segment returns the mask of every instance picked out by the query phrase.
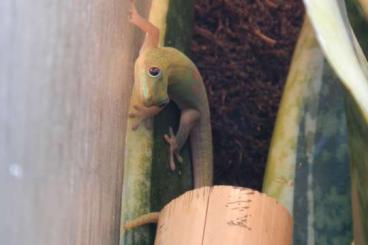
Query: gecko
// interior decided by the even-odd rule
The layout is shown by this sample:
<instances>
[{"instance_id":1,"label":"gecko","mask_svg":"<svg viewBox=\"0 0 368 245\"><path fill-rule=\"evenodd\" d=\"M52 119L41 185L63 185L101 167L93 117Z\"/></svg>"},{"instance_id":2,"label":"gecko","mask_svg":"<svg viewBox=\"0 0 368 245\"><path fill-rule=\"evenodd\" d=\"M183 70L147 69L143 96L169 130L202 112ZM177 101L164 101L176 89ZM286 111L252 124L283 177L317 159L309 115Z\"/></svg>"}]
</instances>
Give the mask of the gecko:
<instances>
[{"instance_id":1,"label":"gecko","mask_svg":"<svg viewBox=\"0 0 368 245\"><path fill-rule=\"evenodd\" d=\"M163 109L171 100L174 101L181 111L180 116L179 128L175 135L171 126L169 129L169 134L164 134L164 140L169 144L169 165L171 170L175 171L175 160L182 163L183 159L180 155L180 150L189 137L190 138L191 156L193 166L194 188L198 188L204 186L211 186L213 181L213 164L212 141L209 106L206 91L202 77L194 63L184 54L175 48L159 46L160 30L139 14L135 6L135 0L131 0L130 16L129 21L143 31L146 35L134 67L134 81L138 91L142 104L136 104L132 106L132 110L129 114L130 117L136 120L131 129L136 131L140 125L144 123L146 119L151 118L160 113ZM123 225L126 230L150 223L157 223L160 212L152 212L141 216Z\"/></svg>"},{"instance_id":2,"label":"gecko","mask_svg":"<svg viewBox=\"0 0 368 245\"><path fill-rule=\"evenodd\" d=\"M194 186L195 188L212 185L213 171L212 139L209 108L206 90L204 84L202 77L194 63L184 54L175 48L160 46L159 44L160 30L154 25L139 14L135 6L135 0L131 0L130 16L129 21L136 26L146 34L145 38L134 67L134 81L138 87L138 91L142 104L133 105L132 110L128 116L136 120L131 129L136 130L146 119L151 118L160 113L163 109L170 101L174 101L181 111L179 127L175 135L171 126L169 129L169 134L164 134L164 139L169 146L169 165L171 170L175 172L175 161L182 162L183 160L180 154L180 150L189 137L190 141L193 168Z\"/></svg>"}]
</instances>

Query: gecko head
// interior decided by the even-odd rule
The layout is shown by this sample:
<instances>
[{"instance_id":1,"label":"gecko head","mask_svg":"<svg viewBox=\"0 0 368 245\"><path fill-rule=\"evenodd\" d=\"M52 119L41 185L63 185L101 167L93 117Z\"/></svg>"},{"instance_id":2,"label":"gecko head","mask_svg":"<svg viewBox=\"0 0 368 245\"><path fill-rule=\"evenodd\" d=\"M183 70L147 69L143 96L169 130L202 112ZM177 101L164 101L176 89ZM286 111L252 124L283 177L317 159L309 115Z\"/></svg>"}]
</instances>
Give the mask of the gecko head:
<instances>
[{"instance_id":1,"label":"gecko head","mask_svg":"<svg viewBox=\"0 0 368 245\"><path fill-rule=\"evenodd\" d=\"M144 105L148 107L153 106L157 106L162 107L166 106L169 102L168 92L168 76L166 73L166 67L165 63L162 58L157 56L156 52L152 53L145 53L143 57L140 61L138 65L136 65L136 75L138 80L139 88L139 92Z\"/></svg>"}]
</instances>

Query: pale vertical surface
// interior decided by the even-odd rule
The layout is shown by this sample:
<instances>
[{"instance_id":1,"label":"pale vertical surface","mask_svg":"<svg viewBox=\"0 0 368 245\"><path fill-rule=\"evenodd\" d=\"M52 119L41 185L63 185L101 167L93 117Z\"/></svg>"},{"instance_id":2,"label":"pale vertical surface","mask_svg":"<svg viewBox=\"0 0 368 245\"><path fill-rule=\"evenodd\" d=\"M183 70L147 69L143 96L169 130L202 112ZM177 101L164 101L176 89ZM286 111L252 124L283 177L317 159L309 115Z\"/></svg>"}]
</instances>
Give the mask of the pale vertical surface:
<instances>
[{"instance_id":1,"label":"pale vertical surface","mask_svg":"<svg viewBox=\"0 0 368 245\"><path fill-rule=\"evenodd\" d=\"M135 38L133 28L127 21L129 1L106 0L40 0L36 1L16 0L1 0L0 5L0 186L0 244L15 245L72 244L105 245L118 243L121 186L126 116L132 81L133 60L140 45Z\"/></svg>"},{"instance_id":2,"label":"pale vertical surface","mask_svg":"<svg viewBox=\"0 0 368 245\"><path fill-rule=\"evenodd\" d=\"M292 219L286 208L282 207L276 200L269 197L256 191L249 189L226 186L217 186L213 187L207 187L188 192L180 197L169 203L163 210L160 215L155 244L158 245L175 244L182 245L220 245L226 244L239 245L291 245L292 237Z\"/></svg>"}]
</instances>

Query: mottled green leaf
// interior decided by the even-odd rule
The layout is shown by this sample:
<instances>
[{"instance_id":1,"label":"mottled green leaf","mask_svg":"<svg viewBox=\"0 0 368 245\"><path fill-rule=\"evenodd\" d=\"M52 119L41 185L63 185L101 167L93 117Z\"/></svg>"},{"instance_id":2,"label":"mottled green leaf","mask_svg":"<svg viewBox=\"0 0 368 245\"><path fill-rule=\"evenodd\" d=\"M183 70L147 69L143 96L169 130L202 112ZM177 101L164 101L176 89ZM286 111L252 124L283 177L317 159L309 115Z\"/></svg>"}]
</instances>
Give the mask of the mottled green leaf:
<instances>
[{"instance_id":1,"label":"mottled green leaf","mask_svg":"<svg viewBox=\"0 0 368 245\"><path fill-rule=\"evenodd\" d=\"M344 105L344 92L340 86L334 73L324 59L308 19L304 24L294 55L279 111L269 156L264 184L264 191L279 200L292 212L294 219L294 244L300 245L321 244L348 244L352 239L350 181L348 159L347 132Z\"/></svg>"},{"instance_id":2,"label":"mottled green leaf","mask_svg":"<svg viewBox=\"0 0 368 245\"><path fill-rule=\"evenodd\" d=\"M353 191L354 229L355 244L368 244L368 187L368 180L367 178L368 170L368 131L368 68L367 61L348 20L345 4L342 0L334 1L330 0L326 1L309 0L305 0L308 14L311 19L319 41L327 59L334 69L345 89L347 99L346 110L349 132L349 146L351 161L352 187ZM367 42L365 35L357 28L357 32L361 42L364 46ZM352 1L347 1L350 7Z\"/></svg>"}]
</instances>

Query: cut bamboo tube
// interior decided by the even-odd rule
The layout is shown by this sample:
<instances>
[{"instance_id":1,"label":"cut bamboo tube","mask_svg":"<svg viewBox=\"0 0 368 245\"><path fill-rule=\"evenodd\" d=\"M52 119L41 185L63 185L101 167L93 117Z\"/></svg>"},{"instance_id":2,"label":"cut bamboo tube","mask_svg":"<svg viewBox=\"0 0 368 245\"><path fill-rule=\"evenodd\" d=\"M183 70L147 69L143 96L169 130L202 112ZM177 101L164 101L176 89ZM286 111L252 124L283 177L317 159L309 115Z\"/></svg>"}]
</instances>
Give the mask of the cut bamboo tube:
<instances>
[{"instance_id":1,"label":"cut bamboo tube","mask_svg":"<svg viewBox=\"0 0 368 245\"><path fill-rule=\"evenodd\" d=\"M178 198L170 202L161 212L158 223L155 245L221 245L225 244L240 245L288 245L292 243L292 218L288 211L274 199L256 191L250 189L227 186L217 186L215 187L206 187L187 192Z\"/></svg>"}]
</instances>

